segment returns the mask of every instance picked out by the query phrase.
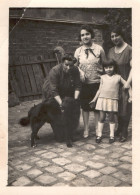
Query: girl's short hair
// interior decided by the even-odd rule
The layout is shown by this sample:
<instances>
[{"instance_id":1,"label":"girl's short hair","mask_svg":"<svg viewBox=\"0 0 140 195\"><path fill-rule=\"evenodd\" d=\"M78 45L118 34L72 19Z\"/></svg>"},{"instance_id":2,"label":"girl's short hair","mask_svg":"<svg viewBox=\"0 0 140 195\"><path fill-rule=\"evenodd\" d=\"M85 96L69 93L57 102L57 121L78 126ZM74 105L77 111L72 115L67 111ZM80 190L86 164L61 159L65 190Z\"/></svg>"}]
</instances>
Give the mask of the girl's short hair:
<instances>
[{"instance_id":1,"label":"girl's short hair","mask_svg":"<svg viewBox=\"0 0 140 195\"><path fill-rule=\"evenodd\" d=\"M62 62L66 61L64 60L73 61L74 65L77 61L77 60L73 55L72 53L65 53L63 57L62 58Z\"/></svg>"},{"instance_id":2,"label":"girl's short hair","mask_svg":"<svg viewBox=\"0 0 140 195\"><path fill-rule=\"evenodd\" d=\"M116 62L112 59L107 59L104 63L103 61L102 67L103 65L104 74L105 72L104 68L109 66L113 66L114 68L114 73L117 74L118 74L119 70L118 72L118 66Z\"/></svg>"},{"instance_id":3,"label":"girl's short hair","mask_svg":"<svg viewBox=\"0 0 140 195\"><path fill-rule=\"evenodd\" d=\"M110 28L110 35L112 32L118 34L116 35L120 35L124 40L124 33L121 27L119 26L114 26Z\"/></svg>"},{"instance_id":4,"label":"girl's short hair","mask_svg":"<svg viewBox=\"0 0 140 195\"><path fill-rule=\"evenodd\" d=\"M78 38L79 41L81 41L81 31L84 30L85 30L91 34L91 36L92 40L95 36L94 32L92 27L88 25L82 25L80 31Z\"/></svg>"}]
</instances>

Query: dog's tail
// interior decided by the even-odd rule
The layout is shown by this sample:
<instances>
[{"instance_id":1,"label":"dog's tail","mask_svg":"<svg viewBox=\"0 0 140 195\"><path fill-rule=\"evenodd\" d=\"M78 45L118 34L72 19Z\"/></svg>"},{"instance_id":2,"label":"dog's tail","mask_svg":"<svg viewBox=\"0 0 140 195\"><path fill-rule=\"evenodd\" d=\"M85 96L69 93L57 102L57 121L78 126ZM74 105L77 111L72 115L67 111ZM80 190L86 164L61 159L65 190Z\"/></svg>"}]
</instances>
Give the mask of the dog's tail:
<instances>
[{"instance_id":1,"label":"dog's tail","mask_svg":"<svg viewBox=\"0 0 140 195\"><path fill-rule=\"evenodd\" d=\"M27 115L27 117L24 117L19 120L19 122L22 126L26 126L29 125L30 121L30 119Z\"/></svg>"}]
</instances>

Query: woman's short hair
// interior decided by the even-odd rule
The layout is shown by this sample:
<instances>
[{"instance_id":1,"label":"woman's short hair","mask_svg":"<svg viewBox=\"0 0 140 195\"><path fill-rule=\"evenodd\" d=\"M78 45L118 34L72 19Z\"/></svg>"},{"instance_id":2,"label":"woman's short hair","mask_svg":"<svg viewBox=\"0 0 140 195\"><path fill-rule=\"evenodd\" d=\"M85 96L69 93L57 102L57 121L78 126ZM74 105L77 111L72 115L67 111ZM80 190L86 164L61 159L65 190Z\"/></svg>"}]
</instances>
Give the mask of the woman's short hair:
<instances>
[{"instance_id":1,"label":"woman's short hair","mask_svg":"<svg viewBox=\"0 0 140 195\"><path fill-rule=\"evenodd\" d=\"M62 62L66 61L64 60L73 61L74 65L77 61L77 60L72 53L65 53L62 58Z\"/></svg>"},{"instance_id":2,"label":"woman's short hair","mask_svg":"<svg viewBox=\"0 0 140 195\"><path fill-rule=\"evenodd\" d=\"M80 42L81 40L81 31L84 30L85 30L91 34L91 36L92 40L95 36L94 32L92 27L88 25L82 25L80 30L79 37L78 38Z\"/></svg>"},{"instance_id":3,"label":"woman's short hair","mask_svg":"<svg viewBox=\"0 0 140 195\"><path fill-rule=\"evenodd\" d=\"M121 27L119 26L114 26L110 28L110 35L112 32L118 34L116 35L120 35L124 40L124 33Z\"/></svg>"},{"instance_id":4,"label":"woman's short hair","mask_svg":"<svg viewBox=\"0 0 140 195\"><path fill-rule=\"evenodd\" d=\"M105 67L112 66L114 67L114 73L117 74L118 74L119 70L118 72L118 66L116 62L112 59L108 59L102 63L103 69L103 71ZM105 71L104 72L105 74Z\"/></svg>"}]
</instances>

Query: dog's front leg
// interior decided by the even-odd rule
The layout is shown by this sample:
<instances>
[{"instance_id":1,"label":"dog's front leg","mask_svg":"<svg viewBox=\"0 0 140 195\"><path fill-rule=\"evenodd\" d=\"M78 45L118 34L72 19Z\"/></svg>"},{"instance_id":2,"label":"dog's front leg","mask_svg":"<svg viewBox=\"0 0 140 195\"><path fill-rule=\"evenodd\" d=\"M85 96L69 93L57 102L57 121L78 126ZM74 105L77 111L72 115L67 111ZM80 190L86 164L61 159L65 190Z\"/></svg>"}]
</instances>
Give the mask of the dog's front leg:
<instances>
[{"instance_id":1,"label":"dog's front leg","mask_svg":"<svg viewBox=\"0 0 140 195\"><path fill-rule=\"evenodd\" d=\"M31 136L31 147L36 147L37 145L35 143L35 135L32 131Z\"/></svg>"},{"instance_id":2,"label":"dog's front leg","mask_svg":"<svg viewBox=\"0 0 140 195\"><path fill-rule=\"evenodd\" d=\"M72 143L70 133L70 131L68 127L66 127L65 130L65 135L66 143L67 147L72 147Z\"/></svg>"}]
</instances>

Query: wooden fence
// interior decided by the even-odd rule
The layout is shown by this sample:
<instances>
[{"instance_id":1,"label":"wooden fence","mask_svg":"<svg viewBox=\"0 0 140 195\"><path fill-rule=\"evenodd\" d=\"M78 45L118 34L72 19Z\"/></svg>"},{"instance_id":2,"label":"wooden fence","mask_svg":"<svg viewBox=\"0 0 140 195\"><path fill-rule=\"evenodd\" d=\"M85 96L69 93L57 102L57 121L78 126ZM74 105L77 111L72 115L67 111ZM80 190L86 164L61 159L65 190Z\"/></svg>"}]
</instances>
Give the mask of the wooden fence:
<instances>
[{"instance_id":1,"label":"wooden fence","mask_svg":"<svg viewBox=\"0 0 140 195\"><path fill-rule=\"evenodd\" d=\"M42 93L42 87L45 77L47 77L49 72L51 68L57 64L57 60L55 56L56 55L52 53L50 54L43 55L37 56L22 56L14 58L11 56L9 56L9 93L10 91L14 92L19 99L21 101L25 101L42 98L41 97Z\"/></svg>"}]
</instances>

